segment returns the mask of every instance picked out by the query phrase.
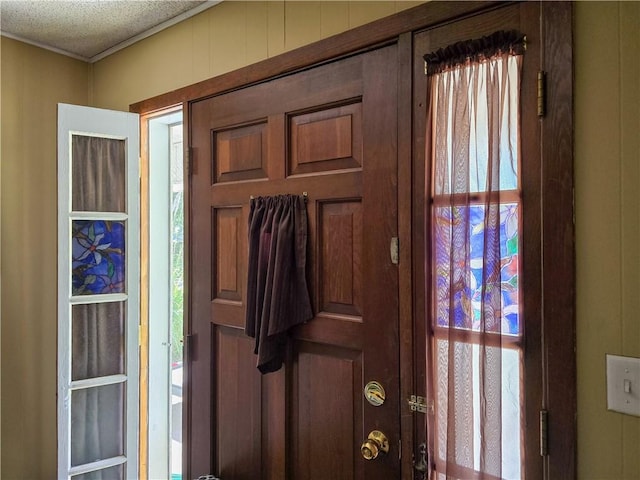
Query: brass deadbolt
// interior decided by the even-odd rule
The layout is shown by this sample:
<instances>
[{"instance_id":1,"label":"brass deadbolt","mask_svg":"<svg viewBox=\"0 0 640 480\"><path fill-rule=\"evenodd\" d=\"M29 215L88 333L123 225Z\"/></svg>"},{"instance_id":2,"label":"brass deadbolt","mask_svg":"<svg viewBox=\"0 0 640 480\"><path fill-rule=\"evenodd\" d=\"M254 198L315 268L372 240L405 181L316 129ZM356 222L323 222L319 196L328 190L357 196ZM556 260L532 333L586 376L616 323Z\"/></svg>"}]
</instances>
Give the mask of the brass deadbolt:
<instances>
[{"instance_id":1,"label":"brass deadbolt","mask_svg":"<svg viewBox=\"0 0 640 480\"><path fill-rule=\"evenodd\" d=\"M372 460L378 457L380 453L387 454L389 451L389 443L388 439L384 433L374 430L368 436L367 440L362 444L361 449L362 456L367 460Z\"/></svg>"},{"instance_id":2,"label":"brass deadbolt","mask_svg":"<svg viewBox=\"0 0 640 480\"><path fill-rule=\"evenodd\" d=\"M386 398L386 394L382 384L376 381L369 381L364 388L364 395L367 400L371 405L376 406L380 406L384 403Z\"/></svg>"}]
</instances>

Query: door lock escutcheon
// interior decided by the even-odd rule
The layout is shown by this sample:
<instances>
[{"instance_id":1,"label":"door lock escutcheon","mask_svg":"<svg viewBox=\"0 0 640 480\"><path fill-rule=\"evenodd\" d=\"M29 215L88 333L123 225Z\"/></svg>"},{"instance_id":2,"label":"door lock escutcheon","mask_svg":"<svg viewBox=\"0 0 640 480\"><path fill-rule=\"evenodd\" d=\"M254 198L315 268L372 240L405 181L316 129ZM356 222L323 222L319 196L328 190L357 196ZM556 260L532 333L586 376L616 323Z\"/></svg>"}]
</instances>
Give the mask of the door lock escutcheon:
<instances>
[{"instance_id":1,"label":"door lock escutcheon","mask_svg":"<svg viewBox=\"0 0 640 480\"><path fill-rule=\"evenodd\" d=\"M372 405L378 407L385 403L386 395L384 388L380 382L374 381L369 381L364 388L364 395L367 401Z\"/></svg>"}]
</instances>

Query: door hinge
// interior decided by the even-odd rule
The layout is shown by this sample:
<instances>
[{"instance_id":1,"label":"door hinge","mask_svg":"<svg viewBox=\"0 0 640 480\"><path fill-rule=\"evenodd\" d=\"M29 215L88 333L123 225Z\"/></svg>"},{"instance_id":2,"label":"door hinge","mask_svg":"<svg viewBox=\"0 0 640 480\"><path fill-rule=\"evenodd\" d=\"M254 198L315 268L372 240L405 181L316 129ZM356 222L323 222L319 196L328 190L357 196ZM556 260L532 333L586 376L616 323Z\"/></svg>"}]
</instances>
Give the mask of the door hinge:
<instances>
[{"instance_id":1,"label":"door hinge","mask_svg":"<svg viewBox=\"0 0 640 480\"><path fill-rule=\"evenodd\" d=\"M397 237L393 237L391 238L390 247L390 252L391 262L396 265L399 263L399 238Z\"/></svg>"},{"instance_id":2,"label":"door hinge","mask_svg":"<svg viewBox=\"0 0 640 480\"><path fill-rule=\"evenodd\" d=\"M548 455L548 412L545 410L540 410L540 424L539 429L540 427L540 455L544 457Z\"/></svg>"},{"instance_id":3,"label":"door hinge","mask_svg":"<svg viewBox=\"0 0 640 480\"><path fill-rule=\"evenodd\" d=\"M427 413L427 402L425 397L415 395L411 395L407 401L411 410L412 411L416 411L420 413Z\"/></svg>"},{"instance_id":4,"label":"door hinge","mask_svg":"<svg viewBox=\"0 0 640 480\"><path fill-rule=\"evenodd\" d=\"M194 352L193 339L193 334L186 334L183 338L183 359L185 364L189 362L194 360L193 356Z\"/></svg>"},{"instance_id":5,"label":"door hinge","mask_svg":"<svg viewBox=\"0 0 640 480\"><path fill-rule=\"evenodd\" d=\"M538 71L537 80L537 113L538 117L544 117L546 113L546 72L542 71Z\"/></svg>"}]
</instances>

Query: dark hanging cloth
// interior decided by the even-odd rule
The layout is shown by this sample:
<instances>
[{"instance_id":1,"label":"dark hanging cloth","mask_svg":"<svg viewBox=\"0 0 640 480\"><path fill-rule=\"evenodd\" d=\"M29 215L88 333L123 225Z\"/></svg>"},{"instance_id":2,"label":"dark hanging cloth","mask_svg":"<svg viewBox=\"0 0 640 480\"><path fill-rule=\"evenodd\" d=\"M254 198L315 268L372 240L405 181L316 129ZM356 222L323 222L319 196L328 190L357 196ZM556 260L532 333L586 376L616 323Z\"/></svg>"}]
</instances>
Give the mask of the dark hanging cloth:
<instances>
[{"instance_id":1,"label":"dark hanging cloth","mask_svg":"<svg viewBox=\"0 0 640 480\"><path fill-rule=\"evenodd\" d=\"M281 368L284 359L288 329L312 319L312 312L306 279L307 219L305 198L301 196L289 195L281 195L270 197L251 198L249 220L249 249L247 291L247 302L245 334L256 339L254 353L258 355L257 366L261 373L274 372Z\"/></svg>"}]
</instances>

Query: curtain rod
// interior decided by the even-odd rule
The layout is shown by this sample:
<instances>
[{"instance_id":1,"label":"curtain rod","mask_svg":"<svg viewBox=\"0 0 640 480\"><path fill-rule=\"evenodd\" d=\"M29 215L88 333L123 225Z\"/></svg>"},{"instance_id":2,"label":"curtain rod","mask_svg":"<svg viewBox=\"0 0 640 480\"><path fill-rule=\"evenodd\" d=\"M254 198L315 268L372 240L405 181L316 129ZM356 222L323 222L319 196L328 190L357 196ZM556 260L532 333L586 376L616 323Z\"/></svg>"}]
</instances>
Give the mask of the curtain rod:
<instances>
[{"instance_id":1,"label":"curtain rod","mask_svg":"<svg viewBox=\"0 0 640 480\"><path fill-rule=\"evenodd\" d=\"M307 201L308 197L308 193L309 192L305 191L301 193L304 198L305 202ZM250 200L253 200L255 198L254 195L250 195Z\"/></svg>"},{"instance_id":2,"label":"curtain rod","mask_svg":"<svg viewBox=\"0 0 640 480\"><path fill-rule=\"evenodd\" d=\"M423 56L425 69L425 75L435 74L461 65L471 61L478 61L487 58L487 59L498 53L507 53L515 55L519 55L523 54L527 46L527 39L525 35L515 30L497 31L490 35L475 39L460 41L427 54Z\"/></svg>"}]
</instances>

